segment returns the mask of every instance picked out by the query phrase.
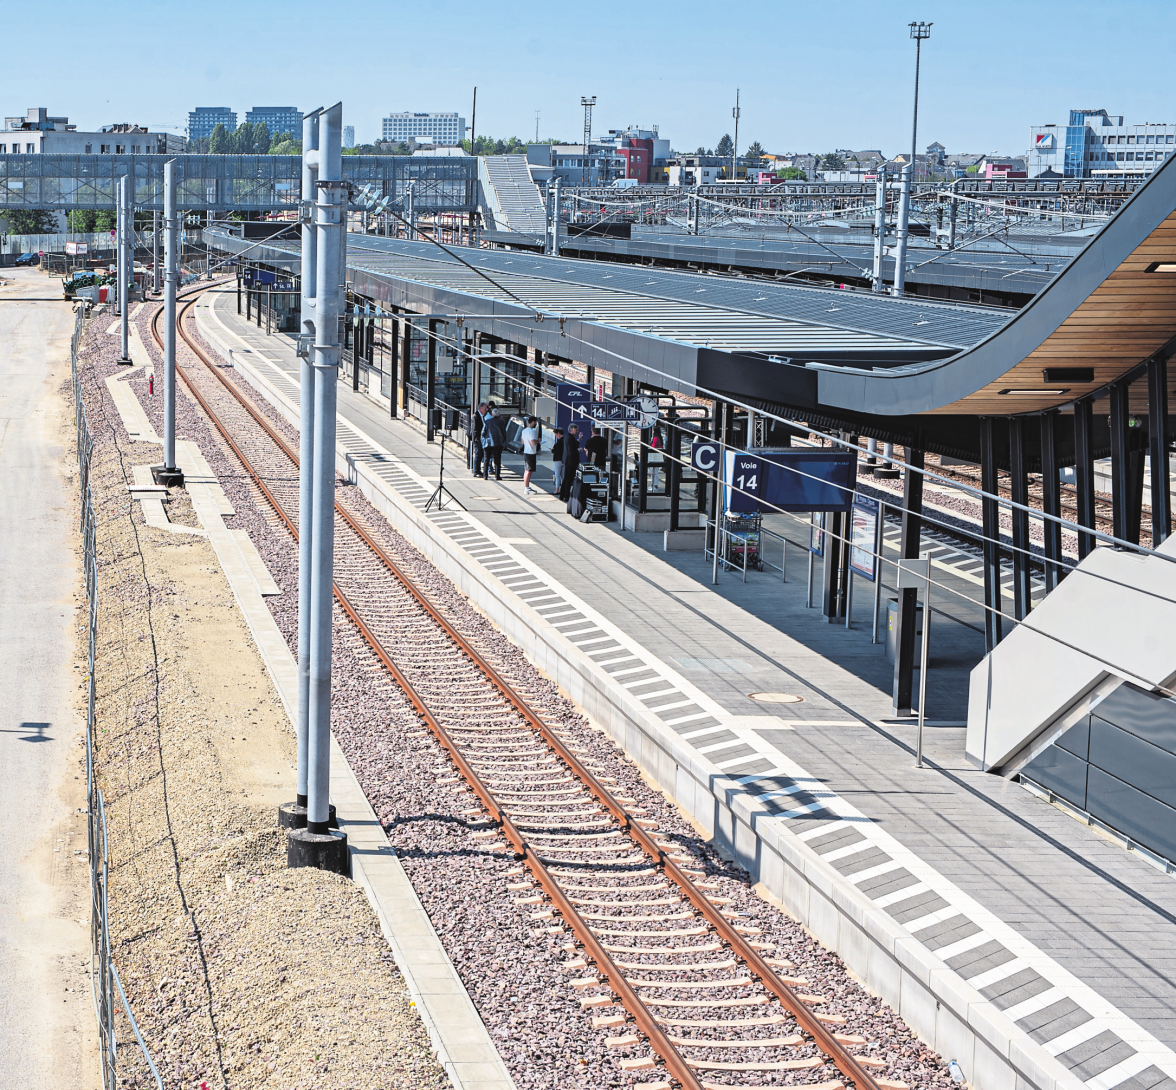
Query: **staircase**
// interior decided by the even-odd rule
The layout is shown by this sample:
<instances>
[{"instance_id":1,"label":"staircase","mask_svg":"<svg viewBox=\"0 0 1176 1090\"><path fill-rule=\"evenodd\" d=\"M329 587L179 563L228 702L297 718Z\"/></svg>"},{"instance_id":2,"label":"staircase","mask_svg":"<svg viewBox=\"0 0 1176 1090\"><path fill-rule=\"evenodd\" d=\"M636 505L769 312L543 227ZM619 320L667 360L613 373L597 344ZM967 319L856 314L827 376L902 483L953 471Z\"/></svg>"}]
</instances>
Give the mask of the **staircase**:
<instances>
[{"instance_id":1,"label":"staircase","mask_svg":"<svg viewBox=\"0 0 1176 1090\"><path fill-rule=\"evenodd\" d=\"M521 232L543 240L546 230L546 208L538 188L532 180L525 157L521 155L479 157L479 178L482 195L481 201L487 228L491 230Z\"/></svg>"}]
</instances>

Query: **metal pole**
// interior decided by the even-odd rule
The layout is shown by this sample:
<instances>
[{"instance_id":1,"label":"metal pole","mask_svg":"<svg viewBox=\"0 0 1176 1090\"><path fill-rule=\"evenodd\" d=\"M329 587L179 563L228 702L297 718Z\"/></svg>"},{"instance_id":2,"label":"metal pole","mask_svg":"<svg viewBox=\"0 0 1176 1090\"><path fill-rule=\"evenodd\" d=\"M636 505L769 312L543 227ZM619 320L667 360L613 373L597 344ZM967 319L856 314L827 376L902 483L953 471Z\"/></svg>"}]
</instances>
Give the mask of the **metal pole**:
<instances>
[{"instance_id":1,"label":"metal pole","mask_svg":"<svg viewBox=\"0 0 1176 1090\"><path fill-rule=\"evenodd\" d=\"M415 240L416 236L415 223L414 197L415 191L415 183L409 183L406 192L406 213L405 218L408 225L408 236L410 240Z\"/></svg>"},{"instance_id":2,"label":"metal pole","mask_svg":"<svg viewBox=\"0 0 1176 1090\"><path fill-rule=\"evenodd\" d=\"M879 167L876 182L876 198L874 251L871 288L874 293L885 293L884 272L884 250L886 231L886 171Z\"/></svg>"},{"instance_id":3,"label":"metal pole","mask_svg":"<svg viewBox=\"0 0 1176 1090\"><path fill-rule=\"evenodd\" d=\"M158 211L153 211L153 266L152 289L154 293L158 294L160 287L160 247L159 243L160 227L160 216Z\"/></svg>"},{"instance_id":4,"label":"metal pole","mask_svg":"<svg viewBox=\"0 0 1176 1090\"><path fill-rule=\"evenodd\" d=\"M872 645L878 644L878 630L880 607L883 564L882 565L884 513L884 503L880 500L876 528L875 555L874 603L873 610Z\"/></svg>"},{"instance_id":5,"label":"metal pole","mask_svg":"<svg viewBox=\"0 0 1176 1090\"><path fill-rule=\"evenodd\" d=\"M300 385L299 550L298 700L297 745L297 774L296 821L300 826L305 820L305 809L308 803L308 749L310 706L311 601L313 542L313 471L316 374L311 356L316 331L317 261L317 234L309 215L308 204L313 200L319 171L318 160L307 155L307 151L317 151L319 146L320 110L305 116L303 125L301 285L300 300Z\"/></svg>"},{"instance_id":6,"label":"metal pole","mask_svg":"<svg viewBox=\"0 0 1176 1090\"><path fill-rule=\"evenodd\" d=\"M929 629L931 616L930 601L930 561L928 556L927 563L927 574L924 589L921 668L919 695L918 722L916 753L916 767L923 768L923 736L925 720L925 710L929 644Z\"/></svg>"},{"instance_id":7,"label":"metal pole","mask_svg":"<svg viewBox=\"0 0 1176 1090\"><path fill-rule=\"evenodd\" d=\"M337 382L340 357L338 319L342 312L343 286L340 281L341 253L345 243L344 205L345 184L341 180L341 137L342 103L325 110L320 120L315 228L317 241L314 364L315 372L311 584L308 745L307 835L321 836L329 834L329 797L333 575L335 455Z\"/></svg>"},{"instance_id":8,"label":"metal pole","mask_svg":"<svg viewBox=\"0 0 1176 1090\"><path fill-rule=\"evenodd\" d=\"M553 213L553 256L559 257L560 253L560 242L559 238L561 225L561 197L562 179L557 176L554 182Z\"/></svg>"},{"instance_id":9,"label":"metal pole","mask_svg":"<svg viewBox=\"0 0 1176 1090\"><path fill-rule=\"evenodd\" d=\"M627 496L627 468L628 446L628 423L622 426L622 455L620 479L620 528L623 533L625 529L625 508Z\"/></svg>"},{"instance_id":10,"label":"metal pole","mask_svg":"<svg viewBox=\"0 0 1176 1090\"><path fill-rule=\"evenodd\" d=\"M554 182L547 187L545 198L545 212L547 228L545 243L545 253L552 256L555 252L553 219L552 215L555 186Z\"/></svg>"},{"instance_id":11,"label":"metal pole","mask_svg":"<svg viewBox=\"0 0 1176 1090\"><path fill-rule=\"evenodd\" d=\"M117 248L118 294L121 340L121 354L118 364L131 365L129 353L129 295L128 282L133 274L128 263L128 247L127 242L130 232L128 224L129 192L129 179L124 175L119 180L118 191Z\"/></svg>"},{"instance_id":12,"label":"metal pole","mask_svg":"<svg viewBox=\"0 0 1176 1090\"><path fill-rule=\"evenodd\" d=\"M732 112L734 120L734 136L732 148L732 181L737 183L737 152L739 119L741 111L739 105L739 90L737 87L736 104Z\"/></svg>"},{"instance_id":13,"label":"metal pole","mask_svg":"<svg viewBox=\"0 0 1176 1090\"><path fill-rule=\"evenodd\" d=\"M725 460L724 454L727 435L727 423L729 408L726 402L715 404L715 429L718 442L718 463L713 484L714 491L712 505L714 523L712 577L712 585L718 583L720 543L720 525L722 497L722 484Z\"/></svg>"},{"instance_id":14,"label":"metal pole","mask_svg":"<svg viewBox=\"0 0 1176 1090\"><path fill-rule=\"evenodd\" d=\"M164 164L164 216L166 269L164 275L165 286L164 383L164 472L169 475L177 472L175 454L176 299L179 279L179 224L176 206L177 184L175 173L176 164L173 159Z\"/></svg>"},{"instance_id":15,"label":"metal pole","mask_svg":"<svg viewBox=\"0 0 1176 1090\"><path fill-rule=\"evenodd\" d=\"M902 170L895 253L895 263L893 283L891 294L895 296L902 296L905 288L905 265L908 241L911 186L911 178L914 164L906 164Z\"/></svg>"}]
</instances>

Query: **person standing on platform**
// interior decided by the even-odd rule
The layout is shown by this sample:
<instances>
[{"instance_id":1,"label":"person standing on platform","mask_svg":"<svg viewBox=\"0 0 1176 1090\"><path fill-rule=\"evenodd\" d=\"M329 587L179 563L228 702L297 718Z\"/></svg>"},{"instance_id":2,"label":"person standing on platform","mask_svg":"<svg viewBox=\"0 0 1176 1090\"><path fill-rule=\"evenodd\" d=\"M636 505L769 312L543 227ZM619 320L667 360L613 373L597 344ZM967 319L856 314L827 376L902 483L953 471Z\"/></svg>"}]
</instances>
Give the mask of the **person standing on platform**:
<instances>
[{"instance_id":1,"label":"person standing on platform","mask_svg":"<svg viewBox=\"0 0 1176 1090\"><path fill-rule=\"evenodd\" d=\"M580 464L581 456L578 429L577 425L573 424L569 426L563 450L563 473L559 496L565 503L570 498L571 488L575 478L577 469Z\"/></svg>"},{"instance_id":2,"label":"person standing on platform","mask_svg":"<svg viewBox=\"0 0 1176 1090\"><path fill-rule=\"evenodd\" d=\"M602 470L606 469L608 450L608 442L602 435L600 427L594 425L591 430L591 435L585 444L585 451L588 458L596 468Z\"/></svg>"},{"instance_id":3,"label":"person standing on platform","mask_svg":"<svg viewBox=\"0 0 1176 1090\"><path fill-rule=\"evenodd\" d=\"M470 435L473 451L473 476L477 477L482 475L482 470L484 455L483 442L486 417L489 411L486 403L481 401L472 417Z\"/></svg>"},{"instance_id":4,"label":"person standing on platform","mask_svg":"<svg viewBox=\"0 0 1176 1090\"><path fill-rule=\"evenodd\" d=\"M524 464L523 485L525 494L533 494L536 490L531 487L531 478L537 467L537 457L539 449L540 437L536 418L532 416L526 419L526 426L521 433L520 437L523 453Z\"/></svg>"},{"instance_id":5,"label":"person standing on platform","mask_svg":"<svg viewBox=\"0 0 1176 1090\"><path fill-rule=\"evenodd\" d=\"M563 428L553 428L554 439L552 448L553 468L554 479L553 484L553 493L558 495L562 488L563 467L564 435Z\"/></svg>"},{"instance_id":6,"label":"person standing on platform","mask_svg":"<svg viewBox=\"0 0 1176 1090\"><path fill-rule=\"evenodd\" d=\"M488 479L491 462L493 462L496 480L501 481L501 459L505 436L503 421L493 409L483 420L483 445L485 456L483 468L483 479Z\"/></svg>"}]
</instances>

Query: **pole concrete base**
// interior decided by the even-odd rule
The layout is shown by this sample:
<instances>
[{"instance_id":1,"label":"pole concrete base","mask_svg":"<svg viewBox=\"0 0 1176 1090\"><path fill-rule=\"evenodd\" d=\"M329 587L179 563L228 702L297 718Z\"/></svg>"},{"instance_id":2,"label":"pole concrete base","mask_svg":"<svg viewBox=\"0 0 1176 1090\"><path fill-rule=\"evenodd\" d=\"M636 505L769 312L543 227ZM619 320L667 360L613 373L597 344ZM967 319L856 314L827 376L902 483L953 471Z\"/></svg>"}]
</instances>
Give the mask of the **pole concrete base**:
<instances>
[{"instance_id":1,"label":"pole concrete base","mask_svg":"<svg viewBox=\"0 0 1176 1090\"><path fill-rule=\"evenodd\" d=\"M873 471L873 477L884 479L896 479L900 477L900 470L895 467L874 466Z\"/></svg>"},{"instance_id":2,"label":"pole concrete base","mask_svg":"<svg viewBox=\"0 0 1176 1090\"><path fill-rule=\"evenodd\" d=\"M305 829L307 824L307 809L305 805L294 802L281 803L278 811L279 827L290 829ZM339 829L335 805L329 804L328 826L332 829Z\"/></svg>"},{"instance_id":3,"label":"pole concrete base","mask_svg":"<svg viewBox=\"0 0 1176 1090\"><path fill-rule=\"evenodd\" d=\"M182 470L178 468L167 469L164 465L152 465L151 470L153 479L157 485L163 485L169 487L184 487L184 476Z\"/></svg>"},{"instance_id":4,"label":"pole concrete base","mask_svg":"<svg viewBox=\"0 0 1176 1090\"><path fill-rule=\"evenodd\" d=\"M133 360L129 358L122 357L117 360L117 364L120 366L133 366Z\"/></svg>"},{"instance_id":5,"label":"pole concrete base","mask_svg":"<svg viewBox=\"0 0 1176 1090\"><path fill-rule=\"evenodd\" d=\"M289 832L287 862L289 868L315 868L350 877L350 857L346 833L330 832L323 834L313 834L304 829L294 829Z\"/></svg>"}]
</instances>

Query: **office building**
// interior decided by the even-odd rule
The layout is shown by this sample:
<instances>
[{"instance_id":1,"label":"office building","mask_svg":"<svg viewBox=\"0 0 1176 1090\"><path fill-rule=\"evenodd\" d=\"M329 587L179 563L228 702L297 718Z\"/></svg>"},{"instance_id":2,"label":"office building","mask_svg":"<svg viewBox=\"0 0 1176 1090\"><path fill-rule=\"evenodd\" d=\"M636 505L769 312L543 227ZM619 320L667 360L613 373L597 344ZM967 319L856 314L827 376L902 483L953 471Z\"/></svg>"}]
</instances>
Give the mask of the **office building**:
<instances>
[{"instance_id":1,"label":"office building","mask_svg":"<svg viewBox=\"0 0 1176 1090\"><path fill-rule=\"evenodd\" d=\"M457 112L394 112L382 120L382 140L395 143L406 142L410 137L420 141L431 141L437 144L457 144L465 139L465 119L458 116Z\"/></svg>"},{"instance_id":2,"label":"office building","mask_svg":"<svg viewBox=\"0 0 1176 1090\"><path fill-rule=\"evenodd\" d=\"M1031 129L1029 177L1051 174L1066 178L1146 177L1176 151L1176 125L1165 123L1124 124L1124 117L1100 110L1071 110L1068 125L1048 124Z\"/></svg>"},{"instance_id":3,"label":"office building","mask_svg":"<svg viewBox=\"0 0 1176 1090\"><path fill-rule=\"evenodd\" d=\"M293 106L277 106L273 107L255 107L245 113L245 121L250 124L265 123L272 138L284 133L290 133L296 141L302 138L303 113Z\"/></svg>"},{"instance_id":4,"label":"office building","mask_svg":"<svg viewBox=\"0 0 1176 1090\"><path fill-rule=\"evenodd\" d=\"M64 117L48 117L46 108L30 108L24 117L5 117L4 131L0 131L0 154L176 154L184 151L187 141L181 136L149 130L136 124L118 124L105 126L97 132L81 132Z\"/></svg>"},{"instance_id":5,"label":"office building","mask_svg":"<svg viewBox=\"0 0 1176 1090\"><path fill-rule=\"evenodd\" d=\"M355 131L354 126L348 125L343 127L342 144L344 148L355 148Z\"/></svg>"},{"instance_id":6,"label":"office building","mask_svg":"<svg viewBox=\"0 0 1176 1090\"><path fill-rule=\"evenodd\" d=\"M197 107L188 114L188 139L208 139L218 124L223 125L230 133L237 129L237 112L227 107Z\"/></svg>"}]
</instances>

